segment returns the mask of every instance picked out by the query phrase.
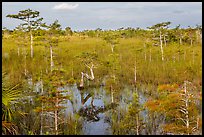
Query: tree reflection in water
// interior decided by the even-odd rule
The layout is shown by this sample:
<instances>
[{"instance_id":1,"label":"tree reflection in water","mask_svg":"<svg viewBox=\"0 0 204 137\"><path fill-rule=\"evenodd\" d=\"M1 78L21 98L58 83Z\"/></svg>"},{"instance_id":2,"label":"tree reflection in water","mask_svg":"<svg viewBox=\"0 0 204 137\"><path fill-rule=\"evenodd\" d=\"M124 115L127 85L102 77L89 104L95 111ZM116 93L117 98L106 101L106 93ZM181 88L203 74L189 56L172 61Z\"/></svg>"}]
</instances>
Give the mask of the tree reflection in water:
<instances>
[{"instance_id":1,"label":"tree reflection in water","mask_svg":"<svg viewBox=\"0 0 204 137\"><path fill-rule=\"evenodd\" d=\"M87 118L87 121L91 121L95 122L100 120L100 117L97 115L100 113L104 113L104 112L109 110L112 109L113 109L119 105L115 103L111 103L106 105L97 106L93 104L94 100L94 94L92 93L87 93L89 94L84 97L84 92L82 91L80 92L81 96L81 100L82 106L79 111L79 113L78 111L79 115ZM91 102L90 105L86 106L87 105L83 105L90 99L88 98L91 98Z\"/></svg>"}]
</instances>

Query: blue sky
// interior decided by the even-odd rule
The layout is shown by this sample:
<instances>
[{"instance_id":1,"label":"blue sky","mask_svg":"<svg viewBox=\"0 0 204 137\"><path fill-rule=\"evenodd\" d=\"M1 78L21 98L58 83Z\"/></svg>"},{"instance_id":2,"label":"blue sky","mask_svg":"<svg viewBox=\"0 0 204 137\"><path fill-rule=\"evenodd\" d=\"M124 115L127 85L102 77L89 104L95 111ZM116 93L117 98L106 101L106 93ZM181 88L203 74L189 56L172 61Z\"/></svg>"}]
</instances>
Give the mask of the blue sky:
<instances>
[{"instance_id":1,"label":"blue sky","mask_svg":"<svg viewBox=\"0 0 204 137\"><path fill-rule=\"evenodd\" d=\"M15 19L6 18L6 14L17 14L19 10L24 10L30 8L34 10L40 11L40 16L44 18L44 22L48 23L48 24L52 23L57 19L62 26L63 29L68 26L72 28L72 30L76 30L95 29L99 28L104 29L117 29L123 27L131 27L135 28L138 27L146 29L148 27L158 23L168 21L172 22L171 27L175 27L176 25L181 24L181 27L195 26L197 24L202 25L202 2L2 2L2 27L6 27L10 29L14 28L22 22Z\"/></svg>"}]
</instances>

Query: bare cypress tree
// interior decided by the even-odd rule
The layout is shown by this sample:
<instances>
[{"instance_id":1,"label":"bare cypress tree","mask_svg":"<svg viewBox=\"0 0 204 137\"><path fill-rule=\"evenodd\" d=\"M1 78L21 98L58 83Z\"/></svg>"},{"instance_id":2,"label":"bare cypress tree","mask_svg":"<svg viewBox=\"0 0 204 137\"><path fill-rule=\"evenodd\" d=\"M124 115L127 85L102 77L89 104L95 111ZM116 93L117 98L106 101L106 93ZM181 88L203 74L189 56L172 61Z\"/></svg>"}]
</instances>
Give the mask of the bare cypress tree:
<instances>
[{"instance_id":1,"label":"bare cypress tree","mask_svg":"<svg viewBox=\"0 0 204 137\"><path fill-rule=\"evenodd\" d=\"M201 43L202 46L202 26L200 25L196 25L196 37L197 43Z\"/></svg>"},{"instance_id":2,"label":"bare cypress tree","mask_svg":"<svg viewBox=\"0 0 204 137\"><path fill-rule=\"evenodd\" d=\"M119 44L119 38L118 40L119 36L118 35L111 32L106 35L105 36L103 39L111 46L111 50L112 52L113 53L116 45Z\"/></svg>"},{"instance_id":3,"label":"bare cypress tree","mask_svg":"<svg viewBox=\"0 0 204 137\"><path fill-rule=\"evenodd\" d=\"M48 26L46 26L48 29L48 41L50 49L50 67L52 72L54 66L53 55L53 47L54 47L58 46L58 37L56 37L60 34L61 30L61 26L58 21L59 20L55 20L53 23Z\"/></svg>"},{"instance_id":4,"label":"bare cypress tree","mask_svg":"<svg viewBox=\"0 0 204 137\"><path fill-rule=\"evenodd\" d=\"M97 68L98 64L99 64L98 55L96 52L82 52L82 53L76 56L75 56L78 61L79 61L90 70L90 75L86 72L84 71L86 70L82 71L81 72L81 78L80 83L78 87L79 89L83 89L84 87L84 77L89 81L94 81L95 77L94 78L94 73L93 69L96 68Z\"/></svg>"},{"instance_id":5,"label":"bare cypress tree","mask_svg":"<svg viewBox=\"0 0 204 137\"><path fill-rule=\"evenodd\" d=\"M16 40L15 41L15 42L17 46L17 52L19 58L20 55L20 47L22 47L26 45L27 45L27 41L25 41L26 37L26 36L23 29L22 24L18 26L17 26L14 31L14 35L13 35Z\"/></svg>"},{"instance_id":6,"label":"bare cypress tree","mask_svg":"<svg viewBox=\"0 0 204 137\"><path fill-rule=\"evenodd\" d=\"M163 42L166 42L166 38L167 34L166 36L166 31L168 27L169 24L170 26L171 22L162 22L164 23L159 23L155 25L151 26L153 27L147 27L151 30L153 30L153 40L156 40L157 43L154 45L158 45L158 41L160 46L161 49L162 61L164 61L164 53L163 46Z\"/></svg>"},{"instance_id":7,"label":"bare cypress tree","mask_svg":"<svg viewBox=\"0 0 204 137\"><path fill-rule=\"evenodd\" d=\"M19 13L17 14L10 14L5 17L7 17L11 18L18 19L24 22L24 24L22 24L23 26L27 31L28 32L30 33L30 40L31 54L31 58L33 58L33 36L32 31L38 28L42 25L42 22L43 18L39 18L39 16L40 12L38 11L34 11L30 9L28 9L24 10L19 11Z\"/></svg>"},{"instance_id":8,"label":"bare cypress tree","mask_svg":"<svg viewBox=\"0 0 204 137\"><path fill-rule=\"evenodd\" d=\"M193 42L195 38L195 29L189 26L188 27L186 30L187 35L190 40L190 44L192 47L193 43Z\"/></svg>"},{"instance_id":9,"label":"bare cypress tree","mask_svg":"<svg viewBox=\"0 0 204 137\"><path fill-rule=\"evenodd\" d=\"M182 41L184 37L184 33L183 29L180 28L180 24L178 25L174 28L172 29L173 31L173 35L175 35L176 39L179 43L181 46L183 43L183 41Z\"/></svg>"}]
</instances>

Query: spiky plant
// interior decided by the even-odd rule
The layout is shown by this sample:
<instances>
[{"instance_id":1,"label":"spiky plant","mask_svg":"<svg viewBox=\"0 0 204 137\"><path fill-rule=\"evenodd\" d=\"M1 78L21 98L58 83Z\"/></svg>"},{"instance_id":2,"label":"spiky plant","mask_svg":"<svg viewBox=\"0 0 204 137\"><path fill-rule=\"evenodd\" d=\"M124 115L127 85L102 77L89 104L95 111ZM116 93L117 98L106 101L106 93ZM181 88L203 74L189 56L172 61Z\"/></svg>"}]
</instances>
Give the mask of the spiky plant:
<instances>
[{"instance_id":1,"label":"spiky plant","mask_svg":"<svg viewBox=\"0 0 204 137\"><path fill-rule=\"evenodd\" d=\"M7 80L6 73L4 72L2 72L2 134L17 134L17 128L13 122L12 121L14 112L13 110L13 106L21 96L21 92L22 91L18 90L19 84L15 85L10 85Z\"/></svg>"}]
</instances>

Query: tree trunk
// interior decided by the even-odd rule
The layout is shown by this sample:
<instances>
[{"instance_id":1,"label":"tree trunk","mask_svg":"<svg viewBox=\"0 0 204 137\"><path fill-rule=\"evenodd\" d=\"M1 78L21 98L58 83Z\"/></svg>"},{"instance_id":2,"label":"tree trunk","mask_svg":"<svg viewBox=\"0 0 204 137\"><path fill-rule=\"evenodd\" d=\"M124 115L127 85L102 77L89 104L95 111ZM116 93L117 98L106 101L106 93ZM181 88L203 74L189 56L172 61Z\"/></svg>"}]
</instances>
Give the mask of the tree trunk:
<instances>
[{"instance_id":1,"label":"tree trunk","mask_svg":"<svg viewBox=\"0 0 204 137\"><path fill-rule=\"evenodd\" d=\"M95 79L94 78L94 75L92 67L90 68L91 76L91 80Z\"/></svg>"},{"instance_id":2,"label":"tree trunk","mask_svg":"<svg viewBox=\"0 0 204 137\"><path fill-rule=\"evenodd\" d=\"M191 47L193 45L193 41L191 37L190 42L191 40Z\"/></svg>"},{"instance_id":3,"label":"tree trunk","mask_svg":"<svg viewBox=\"0 0 204 137\"><path fill-rule=\"evenodd\" d=\"M82 77L81 75L80 87L84 87L84 79L83 81L84 73L82 71L81 73Z\"/></svg>"},{"instance_id":4,"label":"tree trunk","mask_svg":"<svg viewBox=\"0 0 204 137\"><path fill-rule=\"evenodd\" d=\"M57 114L57 110L55 110L55 135L58 135L58 122L57 118L58 118Z\"/></svg>"},{"instance_id":5,"label":"tree trunk","mask_svg":"<svg viewBox=\"0 0 204 137\"><path fill-rule=\"evenodd\" d=\"M92 97L93 96L89 93L84 99L84 93L82 93L81 98L81 102L83 106L91 96Z\"/></svg>"},{"instance_id":6,"label":"tree trunk","mask_svg":"<svg viewBox=\"0 0 204 137\"><path fill-rule=\"evenodd\" d=\"M150 51L150 55L149 60L151 63L152 58L151 60L151 48Z\"/></svg>"},{"instance_id":7,"label":"tree trunk","mask_svg":"<svg viewBox=\"0 0 204 137\"><path fill-rule=\"evenodd\" d=\"M43 103L42 101L42 105L41 118L41 124L40 131L40 135L43 135ZM43 86L43 82L41 78L41 92L43 95L44 90ZM42 71L41 73L41 77L42 77Z\"/></svg>"},{"instance_id":8,"label":"tree trunk","mask_svg":"<svg viewBox=\"0 0 204 137\"><path fill-rule=\"evenodd\" d=\"M82 77L81 75L80 87L84 87L84 79L83 81L84 76L89 80L94 80L94 76L93 69L94 65L92 63L92 66L89 66L85 64L90 70L91 76L88 75L88 74L81 72Z\"/></svg>"},{"instance_id":9,"label":"tree trunk","mask_svg":"<svg viewBox=\"0 0 204 137\"><path fill-rule=\"evenodd\" d=\"M93 105L94 100L94 96L92 96L91 103L92 108L94 107L94 103Z\"/></svg>"},{"instance_id":10,"label":"tree trunk","mask_svg":"<svg viewBox=\"0 0 204 137\"><path fill-rule=\"evenodd\" d=\"M200 42L202 46L202 30L200 33Z\"/></svg>"},{"instance_id":11,"label":"tree trunk","mask_svg":"<svg viewBox=\"0 0 204 137\"><path fill-rule=\"evenodd\" d=\"M162 35L160 30L160 44L162 57L162 61L164 61L163 49L162 42Z\"/></svg>"},{"instance_id":12,"label":"tree trunk","mask_svg":"<svg viewBox=\"0 0 204 137\"><path fill-rule=\"evenodd\" d=\"M52 72L52 70L54 65L53 58L53 53L52 46L50 46L50 67Z\"/></svg>"},{"instance_id":13,"label":"tree trunk","mask_svg":"<svg viewBox=\"0 0 204 137\"><path fill-rule=\"evenodd\" d=\"M26 77L27 75L27 71L26 67L27 69L26 58L26 49L24 47L25 57L24 55L25 61L25 70L24 73Z\"/></svg>"},{"instance_id":14,"label":"tree trunk","mask_svg":"<svg viewBox=\"0 0 204 137\"><path fill-rule=\"evenodd\" d=\"M199 31L197 29L196 34L196 42L199 43Z\"/></svg>"},{"instance_id":15,"label":"tree trunk","mask_svg":"<svg viewBox=\"0 0 204 137\"><path fill-rule=\"evenodd\" d=\"M139 114L137 114L136 119L136 135L139 135Z\"/></svg>"},{"instance_id":16,"label":"tree trunk","mask_svg":"<svg viewBox=\"0 0 204 137\"><path fill-rule=\"evenodd\" d=\"M58 110L56 109L54 113L55 113L55 135L58 135ZM59 102L58 102L58 95L57 94L56 103L55 103L55 107L58 107L58 104ZM58 94L58 93L57 93Z\"/></svg>"},{"instance_id":17,"label":"tree trunk","mask_svg":"<svg viewBox=\"0 0 204 137\"><path fill-rule=\"evenodd\" d=\"M113 92L111 87L111 100L112 104L114 101ZM112 88L112 85L111 86Z\"/></svg>"},{"instance_id":18,"label":"tree trunk","mask_svg":"<svg viewBox=\"0 0 204 137\"><path fill-rule=\"evenodd\" d=\"M114 51L114 45L111 45L111 50L113 54Z\"/></svg>"},{"instance_id":19,"label":"tree trunk","mask_svg":"<svg viewBox=\"0 0 204 137\"><path fill-rule=\"evenodd\" d=\"M182 38L180 36L180 45L182 45Z\"/></svg>"},{"instance_id":20,"label":"tree trunk","mask_svg":"<svg viewBox=\"0 0 204 137\"><path fill-rule=\"evenodd\" d=\"M185 108L186 112L185 110L186 114L185 112L186 117L185 115L186 119L186 123L187 133L189 136L189 113L188 109L189 109L188 105L189 101L188 99L189 99L186 87L186 81L185 80L184 85L185 99L186 97L185 102Z\"/></svg>"},{"instance_id":21,"label":"tree trunk","mask_svg":"<svg viewBox=\"0 0 204 137\"><path fill-rule=\"evenodd\" d=\"M90 76L86 73L80 72L83 73L83 77L84 76L89 80L94 80L94 79L93 66L94 68L93 63L91 67L87 65L86 65L90 70L91 76Z\"/></svg>"},{"instance_id":22,"label":"tree trunk","mask_svg":"<svg viewBox=\"0 0 204 137\"><path fill-rule=\"evenodd\" d=\"M31 50L31 58L33 58L33 38L32 31L30 31L30 35L31 41L30 40L31 44L30 42Z\"/></svg>"},{"instance_id":23,"label":"tree trunk","mask_svg":"<svg viewBox=\"0 0 204 137\"><path fill-rule=\"evenodd\" d=\"M164 44L166 48L166 39L164 34Z\"/></svg>"},{"instance_id":24,"label":"tree trunk","mask_svg":"<svg viewBox=\"0 0 204 137\"><path fill-rule=\"evenodd\" d=\"M136 61L135 61L134 74L134 78L135 88L136 86L136 79L137 81L136 72Z\"/></svg>"}]
</instances>

